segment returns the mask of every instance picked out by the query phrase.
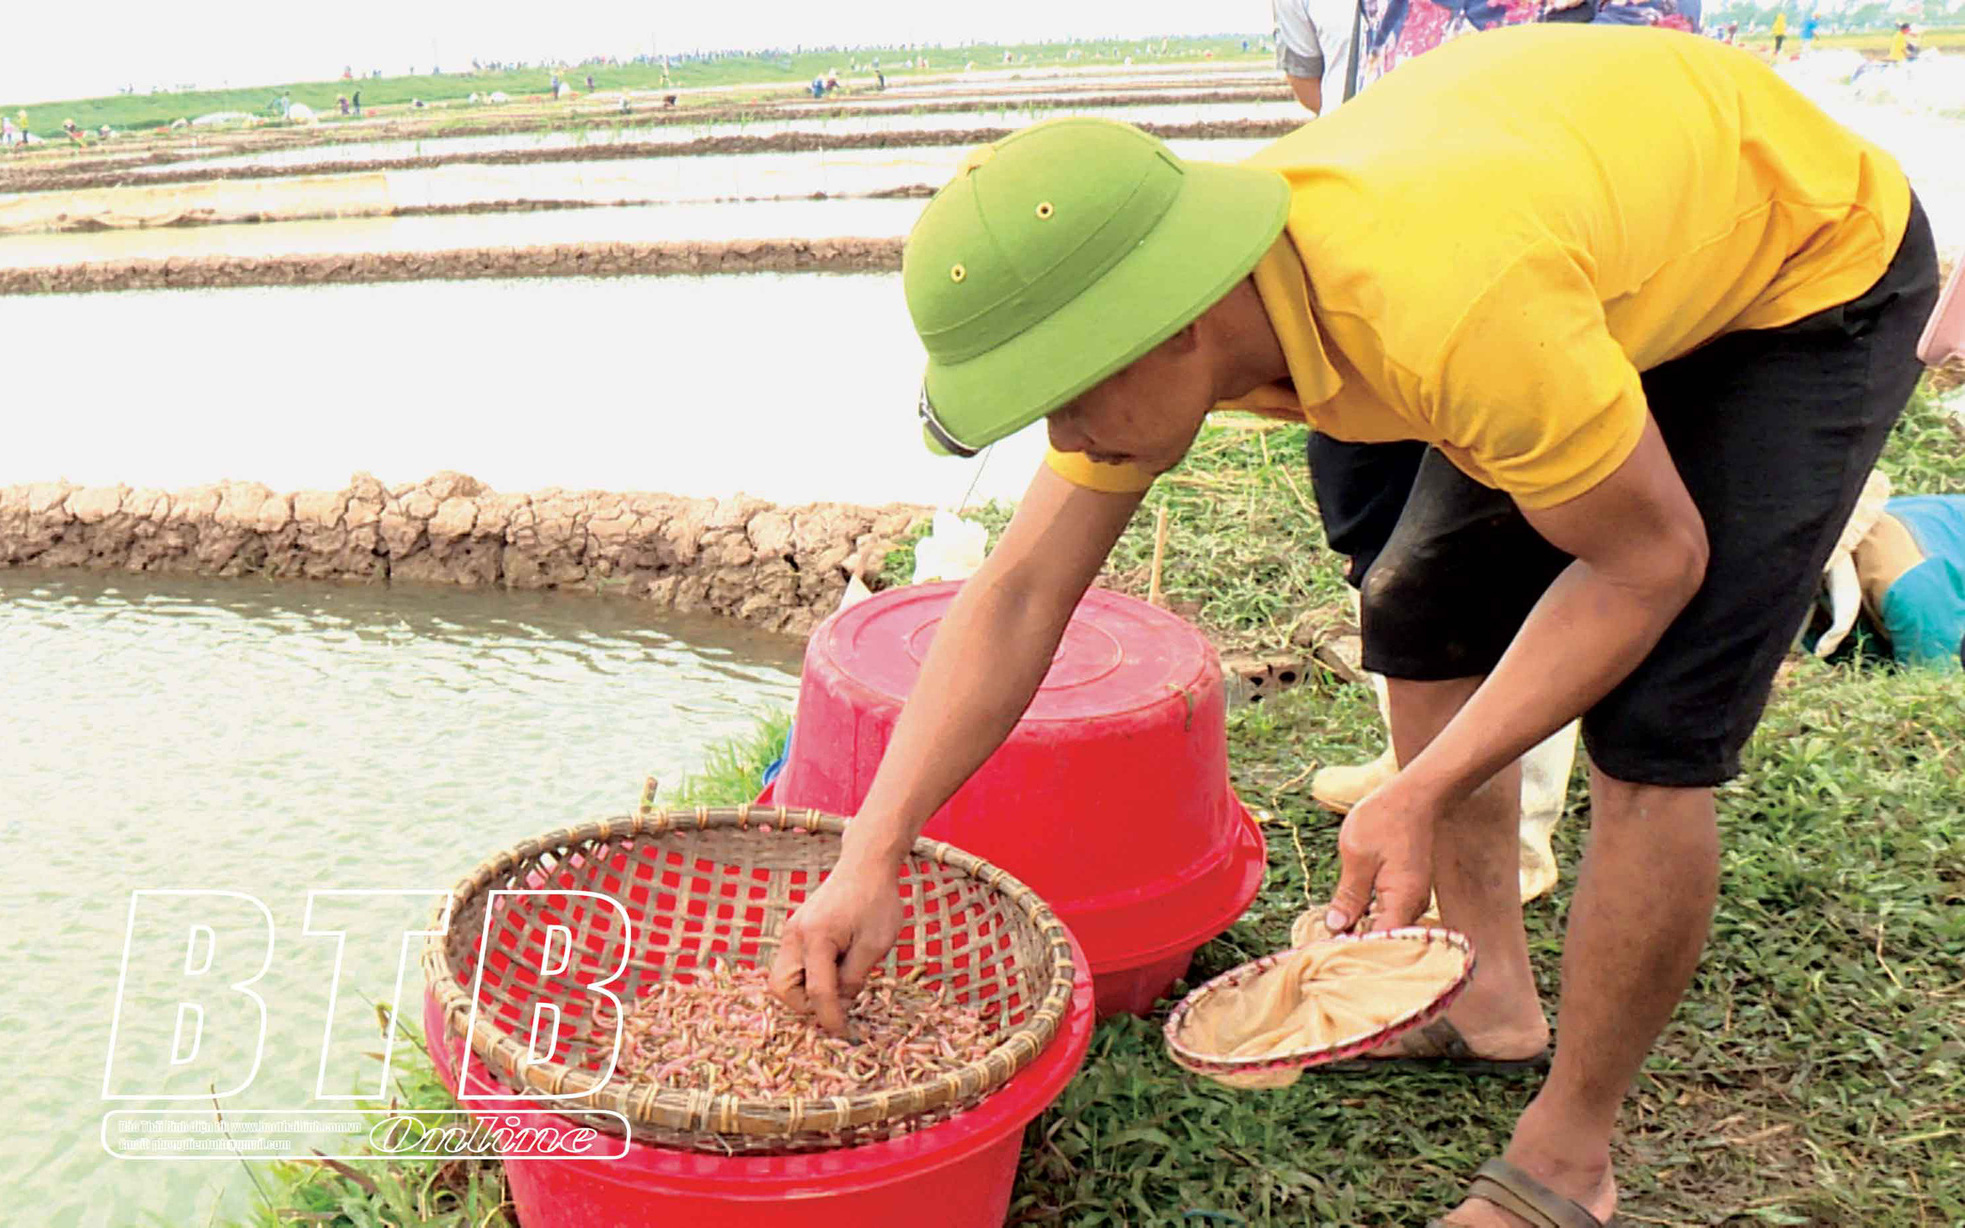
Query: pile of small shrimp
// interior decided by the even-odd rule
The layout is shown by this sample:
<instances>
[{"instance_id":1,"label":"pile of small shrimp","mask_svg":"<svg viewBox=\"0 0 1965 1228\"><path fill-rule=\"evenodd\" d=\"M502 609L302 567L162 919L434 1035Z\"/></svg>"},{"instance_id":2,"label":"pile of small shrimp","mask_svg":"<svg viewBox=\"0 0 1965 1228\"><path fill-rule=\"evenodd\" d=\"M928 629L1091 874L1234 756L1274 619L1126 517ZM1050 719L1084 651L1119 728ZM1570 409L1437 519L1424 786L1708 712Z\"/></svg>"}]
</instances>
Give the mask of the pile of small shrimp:
<instances>
[{"instance_id":1,"label":"pile of small shrimp","mask_svg":"<svg viewBox=\"0 0 1965 1228\"><path fill-rule=\"evenodd\" d=\"M930 990L911 978L895 979L876 973L848 1011L847 1037L829 1036L813 1019L784 1005L770 993L764 971L719 961L687 982L669 980L636 1004L626 1019L620 1073L692 1089L759 1099L848 1096L922 1082L982 1058L993 1044L978 1011L949 1000L945 986Z\"/></svg>"}]
</instances>

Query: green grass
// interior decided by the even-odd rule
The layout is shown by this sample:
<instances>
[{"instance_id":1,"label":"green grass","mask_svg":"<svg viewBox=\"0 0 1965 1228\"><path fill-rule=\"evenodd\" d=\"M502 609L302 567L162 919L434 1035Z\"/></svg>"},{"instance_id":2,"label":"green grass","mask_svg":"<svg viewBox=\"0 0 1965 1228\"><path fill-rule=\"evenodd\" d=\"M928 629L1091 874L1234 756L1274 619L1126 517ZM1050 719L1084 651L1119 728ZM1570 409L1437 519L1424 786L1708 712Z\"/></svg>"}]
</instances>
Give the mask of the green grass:
<instances>
[{"instance_id":1,"label":"green grass","mask_svg":"<svg viewBox=\"0 0 1965 1228\"><path fill-rule=\"evenodd\" d=\"M1301 622L1342 620L1347 603L1342 561L1329 553L1315 511L1304 457L1308 428L1234 416L1232 423L1209 424L1178 469L1156 482L1103 568L1099 583L1140 597L1148 593L1158 514L1165 509L1170 527L1162 563L1162 586L1168 606L1205 628L1223 649L1267 651L1284 649ZM882 566L882 588L908 583L914 566L913 546L929 529L923 522L901 540ZM1014 509L992 501L966 510L964 516L986 526L992 549Z\"/></svg>"},{"instance_id":2,"label":"green grass","mask_svg":"<svg viewBox=\"0 0 1965 1228\"><path fill-rule=\"evenodd\" d=\"M466 100L471 93L506 92L513 100L550 96L551 69L471 73L467 63L446 65L443 76L405 75L347 81L275 82L257 87L0 104L7 115L26 108L31 132L55 140L65 117L92 131L104 123L117 130L156 128L177 119L231 111L261 114L282 91L318 112L325 123L339 120L336 98L360 90L364 109L401 107L416 98L428 103ZM814 52L781 56L749 55L708 62L678 62L672 65L670 86L679 89L738 86L772 89L797 88L836 68L847 87L872 86L871 58L879 57L892 85L921 74L899 67L908 53L896 48L873 48L850 53ZM1147 43L1142 39L1078 43L992 44L928 49L929 74L959 71L972 60L979 69L1032 68L1062 65L1071 50L1083 52L1082 64L1115 63ZM642 91L664 88L660 63L572 67L562 74L567 85L584 95L586 74L592 71L597 92L627 89ZM1208 51L1223 62L1263 59L1255 52L1243 57L1240 35L1170 38L1166 55L1139 58L1141 64L1200 60ZM1004 51L1025 58L1014 66L1001 63ZM847 71L856 57L863 67L859 74Z\"/></svg>"},{"instance_id":3,"label":"green grass","mask_svg":"<svg viewBox=\"0 0 1965 1228\"><path fill-rule=\"evenodd\" d=\"M333 1228L517 1228L500 1165L493 1160L467 1158L420 1162L380 1157L344 1161L312 1160L248 1163L254 1198L246 1214L227 1221L228 1228L290 1228L297 1224L329 1225ZM459 1107L437 1077L419 1028L407 1019L397 1020L399 1033L413 1043L406 1055L401 1047L391 1069L396 1088L388 1101L354 1101L356 1110L407 1110L433 1126L444 1124L434 1113Z\"/></svg>"},{"instance_id":4,"label":"green grass","mask_svg":"<svg viewBox=\"0 0 1965 1228\"><path fill-rule=\"evenodd\" d=\"M1722 895L1698 978L1631 1095L1618 1157L1624 1216L1638 1225L1954 1225L1965 1220L1965 795L1965 682L1956 674L1904 670L1848 650L1833 664L1802 659L1779 686L1738 778L1718 792L1724 859ZM1454 1203L1475 1165L1499 1151L1530 1084L1418 1073L1306 1078L1282 1092L1234 1092L1180 1072L1163 1053L1158 1017L1102 1024L1084 1070L1026 1134L1010 1222L1037 1225L1414 1225ZM1170 510L1167 590L1223 640L1278 635L1299 609L1336 599L1338 562L1280 470L1300 478L1301 431L1209 427L1176 482L1160 484L1115 554L1111 578L1129 584L1150 552L1156 507ZM1336 820L1306 802L1305 769L1372 756L1384 739L1369 690L1315 674L1302 686L1231 713L1228 733L1233 781L1244 800L1266 812L1270 870L1256 902L1235 926L1199 951L1190 984L1286 944L1290 920L1334 883ZM1883 465L1908 491L1965 491L1965 442L1921 393L1893 437ZM1555 1008L1561 930L1589 804L1578 786L1556 842L1566 881L1527 913L1545 1001ZM782 733L782 714L720 749L677 796L704 803L745 801ZM319 1222L351 1228L379 1222L380 1200L336 1174L310 1167L287 1171L296 1207L359 1207ZM448 1099L412 1070L413 1096ZM999 530L1007 511L995 506L980 517ZM895 558L888 577L903 580L912 563ZM388 1222L422 1226L454 1221L408 1217ZM395 1172L403 1189L428 1173Z\"/></svg>"},{"instance_id":5,"label":"green grass","mask_svg":"<svg viewBox=\"0 0 1965 1228\"><path fill-rule=\"evenodd\" d=\"M763 772L783 745L791 724L792 714L788 711L774 711L760 716L754 729L746 735L728 740L710 748L700 771L682 782L675 792L673 802L676 806L727 805L754 800L763 786Z\"/></svg>"}]
</instances>

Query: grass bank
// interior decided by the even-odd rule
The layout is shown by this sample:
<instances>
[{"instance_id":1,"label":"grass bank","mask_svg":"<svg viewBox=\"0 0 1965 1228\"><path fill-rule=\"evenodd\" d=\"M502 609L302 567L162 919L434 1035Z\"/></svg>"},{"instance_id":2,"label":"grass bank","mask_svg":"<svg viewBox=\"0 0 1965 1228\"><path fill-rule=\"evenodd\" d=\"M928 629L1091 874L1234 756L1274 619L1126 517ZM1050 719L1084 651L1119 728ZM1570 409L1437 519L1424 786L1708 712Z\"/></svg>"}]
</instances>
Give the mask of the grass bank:
<instances>
[{"instance_id":1,"label":"grass bank","mask_svg":"<svg viewBox=\"0 0 1965 1228\"><path fill-rule=\"evenodd\" d=\"M1952 1225L1965 1216L1965 807L1965 682L1956 674L1900 671L1856 646L1831 663L1803 660L1785 677L1747 753L1745 772L1718 797L1725 855L1722 895L1699 977L1628 1102L1619 1164L1624 1218L1639 1225ZM1474 1166L1500 1149L1531 1084L1440 1075L1310 1076L1284 1092L1236 1093L1184 1074L1165 1058L1155 1020L1125 1018L1101 1026L1085 1069L1026 1136L1011 1222L1036 1225L1415 1225L1453 1202ZM1301 473L1302 429L1211 426L1176 478L1158 485L1115 555L1108 582L1136 587L1161 507L1169 511L1166 591L1225 644L1285 642L1301 610L1342 604L1337 561L1324 550ZM1383 738L1368 690L1315 674L1302 686L1230 714L1231 771L1242 797L1269 813L1270 868L1263 890L1245 917L1198 955L1195 982L1285 944L1290 920L1334 882L1336 820L1307 803L1307 769L1375 754ZM313 1222L354 1227L379 1222L386 1190L433 1188L431 1171L365 1161L350 1165L377 1189L316 1165L282 1168L269 1206L323 1211ZM1922 393L1894 437L1883 466L1908 491L1965 494L1965 441ZM1589 807L1579 788L1557 837L1564 884L1529 910L1529 931L1547 1003L1555 1007L1560 936ZM705 803L749 798L782 726L728 746L681 795ZM405 1225L463 1224L456 1172L430 1216L389 1219ZM404 1090L411 1104L448 1102L420 1069ZM268 1209L253 1225L292 1222Z\"/></svg>"},{"instance_id":2,"label":"grass bank","mask_svg":"<svg viewBox=\"0 0 1965 1228\"><path fill-rule=\"evenodd\" d=\"M567 87L586 95L585 78L592 73L596 91L753 87L760 92L794 90L835 69L847 85L872 87L871 61L878 57L892 85L920 76L958 72L972 62L978 70L1121 64L1130 55L1143 67L1213 58L1220 62L1264 62L1262 54L1241 52L1242 34L1183 38L1151 39L1152 55L1140 55L1148 40L1104 40L1080 43L980 44L909 52L893 47L844 52L736 55L716 60L672 62L666 83L662 64L575 65L561 72ZM249 87L1 103L0 112L29 111L29 130L49 141L59 137L62 119L72 118L84 129L142 130L166 125L176 119L226 112L264 113L282 92L319 113L326 124L338 121L337 98L359 90L364 111L400 109L415 99L428 103L459 102L476 93L504 92L514 99L550 97L551 68L470 72L467 65L445 65L442 75L410 74L348 80L274 82ZM903 66L918 54L928 59L925 71ZM742 92L714 99L719 105L742 99ZM856 58L862 71L848 72Z\"/></svg>"}]
</instances>

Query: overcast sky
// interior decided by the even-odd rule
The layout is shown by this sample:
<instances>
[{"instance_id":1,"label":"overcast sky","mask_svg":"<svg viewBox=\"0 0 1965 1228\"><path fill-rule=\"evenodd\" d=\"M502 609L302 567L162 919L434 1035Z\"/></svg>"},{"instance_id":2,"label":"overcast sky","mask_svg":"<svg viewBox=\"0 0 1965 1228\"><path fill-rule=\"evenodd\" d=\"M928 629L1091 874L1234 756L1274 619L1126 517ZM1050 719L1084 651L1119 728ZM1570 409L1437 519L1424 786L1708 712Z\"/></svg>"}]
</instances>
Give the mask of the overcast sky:
<instances>
[{"instance_id":1,"label":"overcast sky","mask_svg":"<svg viewBox=\"0 0 1965 1228\"><path fill-rule=\"evenodd\" d=\"M283 6L276 0L100 0L67 16L15 7L0 19L0 99L26 101L94 96L131 84L145 92L153 85L241 86L337 77L344 65L392 74L467 67L470 60L526 60L710 48L889 42L1024 41L1033 39L1264 30L1270 25L1269 0L930 0L896 3L885 0L576 0L558 3L531 0L325 0Z\"/></svg>"}]
</instances>

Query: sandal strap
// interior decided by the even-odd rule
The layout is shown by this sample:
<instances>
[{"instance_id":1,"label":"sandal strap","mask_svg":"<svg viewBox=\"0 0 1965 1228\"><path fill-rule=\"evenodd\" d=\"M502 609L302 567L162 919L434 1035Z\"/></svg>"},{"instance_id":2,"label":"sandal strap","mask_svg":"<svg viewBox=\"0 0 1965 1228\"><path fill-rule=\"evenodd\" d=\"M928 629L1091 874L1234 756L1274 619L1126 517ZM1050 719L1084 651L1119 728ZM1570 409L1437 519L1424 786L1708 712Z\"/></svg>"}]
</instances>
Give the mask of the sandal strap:
<instances>
[{"instance_id":1,"label":"sandal strap","mask_svg":"<svg viewBox=\"0 0 1965 1228\"><path fill-rule=\"evenodd\" d=\"M1605 1228L1604 1224L1579 1204L1550 1189L1519 1168L1501 1159L1493 1159L1482 1165L1469 1187L1470 1196L1481 1198L1528 1221L1537 1228Z\"/></svg>"}]
</instances>

